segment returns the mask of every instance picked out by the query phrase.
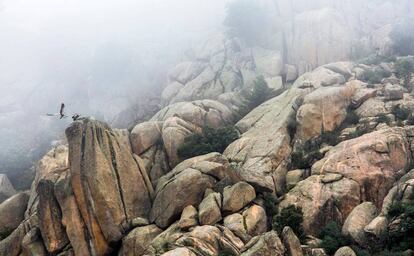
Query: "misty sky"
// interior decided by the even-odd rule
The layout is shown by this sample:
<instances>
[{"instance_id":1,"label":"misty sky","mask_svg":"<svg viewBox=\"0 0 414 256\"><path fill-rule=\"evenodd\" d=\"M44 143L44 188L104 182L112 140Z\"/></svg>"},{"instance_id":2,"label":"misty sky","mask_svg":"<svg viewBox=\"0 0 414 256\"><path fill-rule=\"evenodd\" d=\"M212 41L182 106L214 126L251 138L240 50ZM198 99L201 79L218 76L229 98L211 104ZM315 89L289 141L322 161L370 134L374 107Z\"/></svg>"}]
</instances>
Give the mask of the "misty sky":
<instances>
[{"instance_id":1,"label":"misty sky","mask_svg":"<svg viewBox=\"0 0 414 256\"><path fill-rule=\"evenodd\" d=\"M90 0L43 0L35 1L13 0L3 0L3 6L0 17L0 88L8 88L7 97L2 96L0 104L8 104L14 101L17 94L24 94L46 83L54 83L56 87L67 86L68 80L76 80L76 83L86 83L92 79L94 89L97 83L110 83L113 87L118 83L128 83L131 78L125 78L137 70L127 70L135 68L142 69L141 65L156 65L152 63L179 54L192 42L197 39L204 33L209 33L220 25L224 11L224 1L220 0ZM58 102L64 101L67 89L55 90Z\"/></svg>"},{"instance_id":2,"label":"misty sky","mask_svg":"<svg viewBox=\"0 0 414 256\"><path fill-rule=\"evenodd\" d=\"M166 86L166 75L169 68L181 61L186 50L204 37L219 30L224 16L226 1L220 0L38 0L34 1L20 0L0 0L0 139L2 143L0 150L0 172L10 172L10 166L17 162L23 162L22 153L29 160L40 156L45 152L36 152L37 147L48 147L50 140L60 136L70 120L63 121L45 116L45 113L57 113L61 102L66 102L68 114L76 112L86 115L99 116L107 120L137 101L143 92Z\"/></svg>"}]
</instances>

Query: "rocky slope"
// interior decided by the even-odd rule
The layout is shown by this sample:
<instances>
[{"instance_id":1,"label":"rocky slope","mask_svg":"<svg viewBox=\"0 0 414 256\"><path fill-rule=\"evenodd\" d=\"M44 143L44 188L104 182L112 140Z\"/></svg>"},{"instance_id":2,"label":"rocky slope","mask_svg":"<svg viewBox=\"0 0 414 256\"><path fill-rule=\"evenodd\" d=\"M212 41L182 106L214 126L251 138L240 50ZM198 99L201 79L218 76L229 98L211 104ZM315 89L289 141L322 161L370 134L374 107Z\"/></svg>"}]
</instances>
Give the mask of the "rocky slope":
<instances>
[{"instance_id":1,"label":"rocky slope","mask_svg":"<svg viewBox=\"0 0 414 256\"><path fill-rule=\"evenodd\" d=\"M412 115L414 100L410 86L404 87L396 76L395 62L366 65L343 60L350 59L354 44L365 43L361 47L370 50L377 47L382 54L388 51L388 36L396 16L412 12L412 8L398 9L394 2L379 0L377 6L351 0L343 3L320 1L259 1L280 17L283 33L275 35L274 41L281 44L267 48L248 47L239 39L218 35L195 49L190 60L180 63L170 72L168 85L161 94L162 108L148 119L148 113L136 113L135 117L143 122L136 123L130 131L112 128L107 124L88 117L75 121L66 129L67 145L56 146L36 164L36 176L29 193L18 193L0 205L0 256L62 255L253 255L355 255L355 246L368 250L384 242L384 234L401 231L401 223L407 220L406 214L391 208L401 203L412 204L414 197L414 129ZM201 134L208 126L215 129L233 126L239 135L223 152L212 152L183 160L178 151L188 137ZM325 236L323 230L332 220L338 224L340 235L349 239L344 247L329 253L321 240ZM268 85L267 101L249 110L250 95L261 75ZM292 206L303 214L299 227L283 222L283 211L293 218ZM382 74L380 81L373 82L366 77L368 73ZM6 188L8 197L16 193L10 186L0 184L0 189ZM118 121L123 124L126 118L120 117Z\"/></svg>"},{"instance_id":2,"label":"rocky slope","mask_svg":"<svg viewBox=\"0 0 414 256\"><path fill-rule=\"evenodd\" d=\"M300 239L289 226L280 231L271 230L268 195L278 197L271 206L279 208L279 212L292 205L301 207L303 214L303 230L308 235L319 236L322 227L332 220L340 224L344 235L349 236L354 243L363 247L396 225L388 217L388 207L398 201L411 202L414 197L412 164L414 136L414 127L407 121L399 121L395 106L414 110L414 98L394 75L377 84L369 84L358 79L362 71L378 68L349 62L339 62L325 65L303 75L277 96L265 102L240 119L237 110L215 100L204 99L171 104L159 111L150 121L137 124L132 131L113 129L103 123L88 118L74 122L66 131L68 146L58 146L47 154L38 164L30 195L18 194L0 205L2 220L0 229L14 229L9 236L0 242L0 255L248 255L325 255L318 242ZM190 134L200 133L205 126L220 127L234 124L241 135L222 154L215 152L181 161L176 150ZM307 143L330 132L337 132L338 143L323 142L319 149L320 156L303 169L294 169L298 164L294 156ZM353 250L344 246L334 255L346 255ZM359 117L359 122L348 122L350 111ZM393 63L382 63L381 68L393 69ZM227 92L220 90L218 98ZM386 115L388 122L380 119Z\"/></svg>"}]
</instances>

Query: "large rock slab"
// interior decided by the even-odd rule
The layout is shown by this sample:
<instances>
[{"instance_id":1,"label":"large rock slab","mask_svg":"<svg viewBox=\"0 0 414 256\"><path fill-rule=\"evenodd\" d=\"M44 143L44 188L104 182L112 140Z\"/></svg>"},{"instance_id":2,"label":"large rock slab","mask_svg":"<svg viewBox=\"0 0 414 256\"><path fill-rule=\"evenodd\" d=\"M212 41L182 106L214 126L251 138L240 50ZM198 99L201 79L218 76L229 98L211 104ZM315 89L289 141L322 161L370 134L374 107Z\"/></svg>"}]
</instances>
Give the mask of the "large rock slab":
<instances>
[{"instance_id":1,"label":"large rock slab","mask_svg":"<svg viewBox=\"0 0 414 256\"><path fill-rule=\"evenodd\" d=\"M296 137L302 141L306 141L314 137L318 136L323 132L327 132L335 130L343 121L347 114L347 110L355 90L349 83L349 85L340 87L322 87L305 96L304 101L297 113L296 119L298 123L296 133Z\"/></svg>"},{"instance_id":2,"label":"large rock slab","mask_svg":"<svg viewBox=\"0 0 414 256\"><path fill-rule=\"evenodd\" d=\"M109 245L119 241L128 229L131 220L137 217L148 217L151 206L150 196L140 169L132 154L131 150L124 135L110 129L106 124L89 119L84 119L73 123L65 130L69 145L69 160L71 171L71 183L78 207L89 234L91 246L97 255L106 254L111 250Z\"/></svg>"},{"instance_id":3,"label":"large rock slab","mask_svg":"<svg viewBox=\"0 0 414 256\"><path fill-rule=\"evenodd\" d=\"M293 256L303 256L303 252L302 250L300 241L294 232L290 227L284 227L283 231L282 232L282 240L285 247L288 253L288 255Z\"/></svg>"},{"instance_id":4,"label":"large rock slab","mask_svg":"<svg viewBox=\"0 0 414 256\"><path fill-rule=\"evenodd\" d=\"M49 253L54 254L62 250L65 246L69 244L69 240L66 233L65 229L62 223L62 214L61 209L57 200L54 193L54 184L59 176L58 174L54 174L56 175L51 175L47 178L40 181L37 188L37 192L39 196L39 200L37 212L39 220L40 231L42 235L44 242L46 248Z\"/></svg>"},{"instance_id":5,"label":"large rock slab","mask_svg":"<svg viewBox=\"0 0 414 256\"><path fill-rule=\"evenodd\" d=\"M71 182L72 178L70 174L70 171L66 171L59 176L54 185L54 194L59 205L61 214L61 223L65 230L67 236L74 251L75 255L91 255L94 253L90 249L89 244L89 240L87 236L87 229L84 221L82 218L72 187Z\"/></svg>"},{"instance_id":6,"label":"large rock slab","mask_svg":"<svg viewBox=\"0 0 414 256\"><path fill-rule=\"evenodd\" d=\"M40 181L55 171L59 172L67 169L69 164L68 161L68 149L66 145L58 145L52 149L48 152L42 158L35 166L35 174L36 172L35 178L31 185L30 196L26 213L25 212L25 217L28 218L37 212L38 196L37 191L37 187Z\"/></svg>"},{"instance_id":7,"label":"large rock slab","mask_svg":"<svg viewBox=\"0 0 414 256\"><path fill-rule=\"evenodd\" d=\"M26 193L19 193L9 198L5 201L0 204L0 231L3 232L12 231L18 227L20 223L24 220L24 215L29 197Z\"/></svg>"},{"instance_id":8,"label":"large rock slab","mask_svg":"<svg viewBox=\"0 0 414 256\"><path fill-rule=\"evenodd\" d=\"M199 207L199 220L201 225L213 225L220 221L222 218L221 212L222 198L220 193L210 193L210 194L206 196L200 204Z\"/></svg>"},{"instance_id":9,"label":"large rock slab","mask_svg":"<svg viewBox=\"0 0 414 256\"><path fill-rule=\"evenodd\" d=\"M364 229L377 215L378 211L375 205L370 202L364 202L353 209L351 213L348 216L343 225L342 230L343 235L347 236L357 243L362 246L366 245L367 239Z\"/></svg>"},{"instance_id":10,"label":"large rock slab","mask_svg":"<svg viewBox=\"0 0 414 256\"><path fill-rule=\"evenodd\" d=\"M284 190L285 184L284 180L287 170L285 166L292 149L290 144L291 138L288 129L289 121L294 120L296 112L294 111L295 101L304 91L294 88L264 103L252 111L235 125L242 134L240 138L228 146L224 153L231 161L238 163L238 171L244 180L253 185L256 190L269 192L276 191L281 194Z\"/></svg>"}]
</instances>

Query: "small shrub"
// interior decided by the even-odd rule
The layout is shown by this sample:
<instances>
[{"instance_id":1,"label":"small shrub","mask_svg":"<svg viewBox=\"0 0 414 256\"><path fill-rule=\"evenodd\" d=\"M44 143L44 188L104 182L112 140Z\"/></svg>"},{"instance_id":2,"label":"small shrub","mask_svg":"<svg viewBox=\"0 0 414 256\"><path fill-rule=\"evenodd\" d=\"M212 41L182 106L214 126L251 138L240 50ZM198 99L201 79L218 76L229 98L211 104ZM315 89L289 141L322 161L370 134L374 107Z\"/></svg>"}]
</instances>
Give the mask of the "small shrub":
<instances>
[{"instance_id":1,"label":"small shrub","mask_svg":"<svg viewBox=\"0 0 414 256\"><path fill-rule=\"evenodd\" d=\"M354 125L358 124L360 119L358 115L353 111L347 111L347 114L343 122L344 127L345 126Z\"/></svg>"},{"instance_id":2,"label":"small shrub","mask_svg":"<svg viewBox=\"0 0 414 256\"><path fill-rule=\"evenodd\" d=\"M178 155L182 160L187 159L196 156L203 155L208 153L215 152L223 153L227 146L238 138L238 133L234 127L226 126L228 127L224 127L216 129L209 127L204 127L202 134L195 134L190 136L186 138L184 142L178 149Z\"/></svg>"},{"instance_id":3,"label":"small shrub","mask_svg":"<svg viewBox=\"0 0 414 256\"><path fill-rule=\"evenodd\" d=\"M316 161L320 160L323 156L324 155L320 153L320 144L319 142L315 142L315 140L310 140L306 142L305 142L303 146L299 148L296 149L291 155L291 168L294 169L307 169L311 167Z\"/></svg>"},{"instance_id":4,"label":"small shrub","mask_svg":"<svg viewBox=\"0 0 414 256\"><path fill-rule=\"evenodd\" d=\"M369 131L359 128L354 131L349 133L346 139L348 140L351 139L357 138L368 132Z\"/></svg>"},{"instance_id":5,"label":"small shrub","mask_svg":"<svg viewBox=\"0 0 414 256\"><path fill-rule=\"evenodd\" d=\"M407 120L407 125L414 125L414 116L412 115L410 115Z\"/></svg>"},{"instance_id":6,"label":"small shrub","mask_svg":"<svg viewBox=\"0 0 414 256\"><path fill-rule=\"evenodd\" d=\"M371 84L376 84L381 83L382 79L388 77L392 75L393 74L383 69L376 69L374 70L367 70L363 73L362 78L362 80Z\"/></svg>"},{"instance_id":7,"label":"small shrub","mask_svg":"<svg viewBox=\"0 0 414 256\"><path fill-rule=\"evenodd\" d=\"M270 219L272 219L277 213L277 198L273 195L269 193L266 193L263 198L264 199L264 203L266 214L269 218Z\"/></svg>"},{"instance_id":8,"label":"small shrub","mask_svg":"<svg viewBox=\"0 0 414 256\"><path fill-rule=\"evenodd\" d=\"M291 205L287 207L282 209L279 214L274 217L273 222L273 229L277 231L280 235L283 230L284 227L289 226L295 233L298 237L298 238L302 240L306 237L305 236L302 224L303 222L303 213L301 208L293 205Z\"/></svg>"},{"instance_id":9,"label":"small shrub","mask_svg":"<svg viewBox=\"0 0 414 256\"><path fill-rule=\"evenodd\" d=\"M372 54L367 57L360 60L359 63L367 65L378 65L385 62L386 63L394 62L396 61L396 57L394 56L384 56L376 54Z\"/></svg>"},{"instance_id":10,"label":"small shrub","mask_svg":"<svg viewBox=\"0 0 414 256\"><path fill-rule=\"evenodd\" d=\"M398 223L396 228L388 232L386 242L387 243L386 248L392 251L403 251L414 248L414 203L404 203L396 202L389 207L387 217L391 219L399 218L400 220Z\"/></svg>"},{"instance_id":11,"label":"small shrub","mask_svg":"<svg viewBox=\"0 0 414 256\"><path fill-rule=\"evenodd\" d=\"M388 124L390 123L390 119L386 114L382 113L380 113L377 117L377 122L380 123L384 123Z\"/></svg>"},{"instance_id":12,"label":"small shrub","mask_svg":"<svg viewBox=\"0 0 414 256\"><path fill-rule=\"evenodd\" d=\"M399 120L407 120L411 115L411 110L407 108L405 108L400 105L395 105L392 110L392 114Z\"/></svg>"},{"instance_id":13,"label":"small shrub","mask_svg":"<svg viewBox=\"0 0 414 256\"><path fill-rule=\"evenodd\" d=\"M228 251L222 251L220 252L219 252L218 256L233 256L234 254L232 252Z\"/></svg>"},{"instance_id":14,"label":"small shrub","mask_svg":"<svg viewBox=\"0 0 414 256\"><path fill-rule=\"evenodd\" d=\"M293 139L296 133L297 126L297 122L295 117L292 118L288 121L287 128L290 138Z\"/></svg>"},{"instance_id":15,"label":"small shrub","mask_svg":"<svg viewBox=\"0 0 414 256\"><path fill-rule=\"evenodd\" d=\"M0 232L0 241L8 237L14 230L9 228L7 228L1 231Z\"/></svg>"},{"instance_id":16,"label":"small shrub","mask_svg":"<svg viewBox=\"0 0 414 256\"><path fill-rule=\"evenodd\" d=\"M255 108L267 100L270 94L270 90L267 83L264 78L263 76L258 76L260 77L257 77L254 83L254 85L248 97L249 103L249 109L251 110Z\"/></svg>"},{"instance_id":17,"label":"small shrub","mask_svg":"<svg viewBox=\"0 0 414 256\"><path fill-rule=\"evenodd\" d=\"M411 81L414 71L414 62L406 58L405 58L397 61L397 62L395 65L395 71L398 78L403 79L403 84L407 89Z\"/></svg>"},{"instance_id":18,"label":"small shrub","mask_svg":"<svg viewBox=\"0 0 414 256\"><path fill-rule=\"evenodd\" d=\"M341 230L341 228L336 222L332 221L328 223L323 228L320 234L321 239L322 237L322 242L321 246L329 255L333 255L336 251L338 249L343 246L350 244L350 242L348 238L342 235Z\"/></svg>"}]
</instances>

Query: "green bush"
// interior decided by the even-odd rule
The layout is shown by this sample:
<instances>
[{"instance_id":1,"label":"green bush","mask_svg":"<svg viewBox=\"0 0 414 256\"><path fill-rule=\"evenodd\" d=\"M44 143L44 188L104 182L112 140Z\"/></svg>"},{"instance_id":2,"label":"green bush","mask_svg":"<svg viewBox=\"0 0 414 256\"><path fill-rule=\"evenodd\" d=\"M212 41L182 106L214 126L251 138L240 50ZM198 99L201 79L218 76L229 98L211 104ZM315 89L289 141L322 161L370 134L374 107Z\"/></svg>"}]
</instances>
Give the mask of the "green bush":
<instances>
[{"instance_id":1,"label":"green bush","mask_svg":"<svg viewBox=\"0 0 414 256\"><path fill-rule=\"evenodd\" d=\"M232 252L228 251L222 251L220 252L219 252L218 256L233 256L234 254Z\"/></svg>"},{"instance_id":2,"label":"green bush","mask_svg":"<svg viewBox=\"0 0 414 256\"><path fill-rule=\"evenodd\" d=\"M390 119L386 114L382 113L380 113L377 117L377 122L380 123L384 123L388 124L390 123Z\"/></svg>"},{"instance_id":3,"label":"green bush","mask_svg":"<svg viewBox=\"0 0 414 256\"><path fill-rule=\"evenodd\" d=\"M269 193L266 193L263 198L264 200L264 204L267 217L271 220L277 213L277 198L273 195Z\"/></svg>"},{"instance_id":4,"label":"green bush","mask_svg":"<svg viewBox=\"0 0 414 256\"><path fill-rule=\"evenodd\" d=\"M333 255L336 251L338 249L343 246L349 245L350 243L349 239L347 237L343 236L341 232L341 228L336 222L332 221L328 223L323 228L320 234L322 241L321 247L330 255Z\"/></svg>"},{"instance_id":5,"label":"green bush","mask_svg":"<svg viewBox=\"0 0 414 256\"><path fill-rule=\"evenodd\" d=\"M395 119L402 120L407 120L411 115L412 114L410 109L402 107L401 105L395 105L392 110L392 114L397 118Z\"/></svg>"},{"instance_id":6,"label":"green bush","mask_svg":"<svg viewBox=\"0 0 414 256\"><path fill-rule=\"evenodd\" d=\"M311 167L316 161L320 160L323 156L324 155L320 153L320 147L321 145L318 137L317 139L313 139L306 141L302 147L298 147L291 155L291 168L294 169L307 169Z\"/></svg>"},{"instance_id":7,"label":"green bush","mask_svg":"<svg viewBox=\"0 0 414 256\"><path fill-rule=\"evenodd\" d=\"M383 56L376 54L371 54L371 55L367 57L360 60L359 63L367 65L378 65L385 62L386 63L394 62L396 61L396 57L394 56Z\"/></svg>"},{"instance_id":8,"label":"green bush","mask_svg":"<svg viewBox=\"0 0 414 256\"><path fill-rule=\"evenodd\" d=\"M5 229L0 231L0 241L8 237L8 236L15 230L8 228Z\"/></svg>"},{"instance_id":9,"label":"green bush","mask_svg":"<svg viewBox=\"0 0 414 256\"><path fill-rule=\"evenodd\" d=\"M291 155L291 169L305 169L309 168L317 161L321 159L324 155L320 151L321 147L325 144L329 145L334 146L341 142L339 138L342 130L349 126L355 125L359 123L359 117L354 111L348 110L347 114L343 122L333 131L324 131L317 137L304 142L302 146L295 148ZM351 133L348 139L359 137L366 132L361 129L357 129L352 135ZM290 129L287 130L290 131Z\"/></svg>"},{"instance_id":10,"label":"green bush","mask_svg":"<svg viewBox=\"0 0 414 256\"><path fill-rule=\"evenodd\" d=\"M213 152L223 153L227 146L238 138L238 133L235 128L230 126L220 128L216 129L209 127L204 127L202 134L195 134L190 136L185 139L183 144L178 148L178 155L182 160L197 156L202 155Z\"/></svg>"},{"instance_id":11,"label":"green bush","mask_svg":"<svg viewBox=\"0 0 414 256\"><path fill-rule=\"evenodd\" d=\"M371 84L376 84L381 83L382 79L385 78L389 77L393 74L383 69L376 69L374 70L366 70L362 75L362 80Z\"/></svg>"},{"instance_id":12,"label":"green bush","mask_svg":"<svg viewBox=\"0 0 414 256\"><path fill-rule=\"evenodd\" d=\"M392 220L399 217L400 221L397 223L397 227L391 231L388 231L387 238L387 249L394 251L403 251L414 248L414 203L402 203L399 202L392 204L388 210L388 218Z\"/></svg>"},{"instance_id":13,"label":"green bush","mask_svg":"<svg viewBox=\"0 0 414 256\"><path fill-rule=\"evenodd\" d=\"M355 125L358 124L360 119L358 115L353 111L347 111L347 114L343 122L343 126Z\"/></svg>"},{"instance_id":14,"label":"green bush","mask_svg":"<svg viewBox=\"0 0 414 256\"><path fill-rule=\"evenodd\" d=\"M406 87L408 87L411 81L414 71L414 65L413 61L406 58L396 61L398 62L395 65L395 71L398 78L403 79L403 85Z\"/></svg>"},{"instance_id":15,"label":"green bush","mask_svg":"<svg viewBox=\"0 0 414 256\"><path fill-rule=\"evenodd\" d=\"M292 205L282 209L279 214L274 217L273 222L273 229L279 233L280 235L283 230L284 227L289 226L294 232L302 242L305 237L305 235L302 224L303 222L303 214L302 209L303 208Z\"/></svg>"},{"instance_id":16,"label":"green bush","mask_svg":"<svg viewBox=\"0 0 414 256\"><path fill-rule=\"evenodd\" d=\"M255 108L264 102L268 99L271 92L271 91L268 86L268 85L263 76L258 76L255 81L252 89L249 95L248 94L249 108L251 110Z\"/></svg>"},{"instance_id":17,"label":"green bush","mask_svg":"<svg viewBox=\"0 0 414 256\"><path fill-rule=\"evenodd\" d=\"M268 32L272 25L271 18L269 14L268 10L263 7L255 1L247 0L236 0L228 3L226 10L226 16L224 21L224 25L229 28L230 35L235 36L242 39L250 46L261 45L266 39Z\"/></svg>"}]
</instances>

